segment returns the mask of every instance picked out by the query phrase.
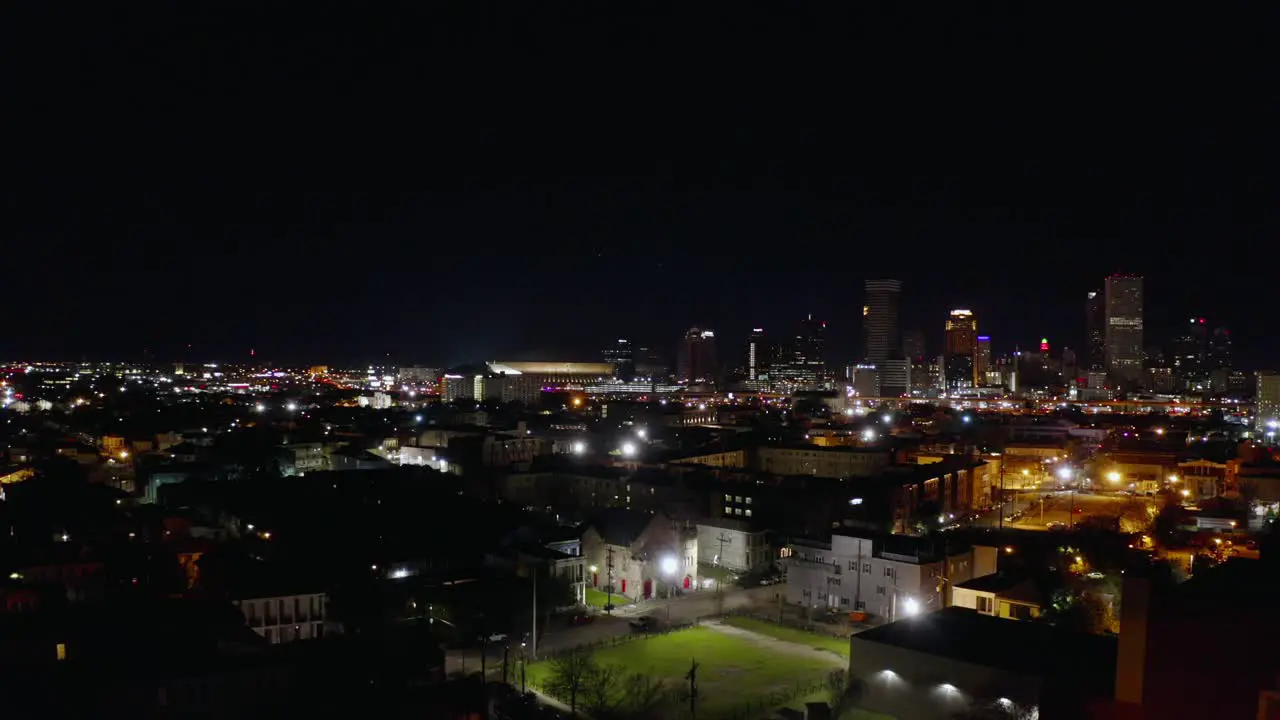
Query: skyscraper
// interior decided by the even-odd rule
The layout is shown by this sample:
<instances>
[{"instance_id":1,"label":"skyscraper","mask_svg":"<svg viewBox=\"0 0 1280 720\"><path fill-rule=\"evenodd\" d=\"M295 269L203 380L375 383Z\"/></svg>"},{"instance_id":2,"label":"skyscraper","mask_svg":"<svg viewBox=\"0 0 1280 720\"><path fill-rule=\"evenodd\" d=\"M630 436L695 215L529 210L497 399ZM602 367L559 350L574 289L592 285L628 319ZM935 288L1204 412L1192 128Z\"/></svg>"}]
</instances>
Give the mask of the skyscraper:
<instances>
[{"instance_id":1,"label":"skyscraper","mask_svg":"<svg viewBox=\"0 0 1280 720\"><path fill-rule=\"evenodd\" d=\"M989 336L978 336L976 339L975 362L975 373L977 384L981 386L989 384L987 377L988 372L992 369L991 364L991 345Z\"/></svg>"},{"instance_id":2,"label":"skyscraper","mask_svg":"<svg viewBox=\"0 0 1280 720\"><path fill-rule=\"evenodd\" d=\"M825 346L826 322L815 320L810 315L801 322L800 331L796 337L794 349L794 360L801 379L808 383L824 382L827 377L825 357Z\"/></svg>"},{"instance_id":3,"label":"skyscraper","mask_svg":"<svg viewBox=\"0 0 1280 720\"><path fill-rule=\"evenodd\" d=\"M897 358L902 347L899 323L899 303L901 291L901 281L892 279L878 279L865 281L865 302L863 308L863 323L865 339L865 358L870 364Z\"/></svg>"},{"instance_id":4,"label":"skyscraper","mask_svg":"<svg viewBox=\"0 0 1280 720\"><path fill-rule=\"evenodd\" d=\"M602 354L605 361L613 365L615 377L626 380L632 379L635 374L635 358L633 349L629 339L618 339L614 344L605 348Z\"/></svg>"},{"instance_id":5,"label":"skyscraper","mask_svg":"<svg viewBox=\"0 0 1280 720\"><path fill-rule=\"evenodd\" d=\"M1280 373L1268 372L1258 372L1257 377L1257 413L1254 425L1257 430L1264 433L1269 432L1273 433L1266 438L1274 443L1278 429L1275 424L1280 424Z\"/></svg>"},{"instance_id":6,"label":"skyscraper","mask_svg":"<svg viewBox=\"0 0 1280 720\"><path fill-rule=\"evenodd\" d=\"M1210 370L1230 370L1232 366L1232 353L1230 331L1224 327L1219 327L1214 329L1208 343L1207 365Z\"/></svg>"},{"instance_id":7,"label":"skyscraper","mask_svg":"<svg viewBox=\"0 0 1280 720\"><path fill-rule=\"evenodd\" d=\"M1186 328L1186 332L1175 339L1172 353L1173 359L1172 363L1176 376L1184 387L1191 388L1202 384L1208 376L1210 368L1207 363L1208 341L1208 326L1205 318L1191 317Z\"/></svg>"},{"instance_id":8,"label":"skyscraper","mask_svg":"<svg viewBox=\"0 0 1280 720\"><path fill-rule=\"evenodd\" d=\"M945 326L944 358L946 385L948 389L963 387L972 387L976 384L975 377L975 357L977 349L977 321L970 309L956 309L951 311Z\"/></svg>"},{"instance_id":9,"label":"skyscraper","mask_svg":"<svg viewBox=\"0 0 1280 720\"><path fill-rule=\"evenodd\" d=\"M1106 326L1105 337L1107 373L1114 379L1131 384L1138 384L1142 378L1144 344L1143 315L1143 279L1137 276L1123 275L1113 275L1105 280Z\"/></svg>"},{"instance_id":10,"label":"skyscraper","mask_svg":"<svg viewBox=\"0 0 1280 720\"><path fill-rule=\"evenodd\" d=\"M1105 295L1097 291L1092 291L1087 294L1086 309L1086 369L1090 372L1105 372L1107 367L1106 342L1106 322Z\"/></svg>"},{"instance_id":11,"label":"skyscraper","mask_svg":"<svg viewBox=\"0 0 1280 720\"><path fill-rule=\"evenodd\" d=\"M903 331L903 351L905 356L914 363L922 361L927 355L927 347L925 334L919 330Z\"/></svg>"},{"instance_id":12,"label":"skyscraper","mask_svg":"<svg viewBox=\"0 0 1280 720\"><path fill-rule=\"evenodd\" d=\"M677 360L677 380L686 383L714 383L718 374L714 331L693 327L686 332L680 344Z\"/></svg>"},{"instance_id":13,"label":"skyscraper","mask_svg":"<svg viewBox=\"0 0 1280 720\"><path fill-rule=\"evenodd\" d=\"M765 331L761 328L756 328L751 331L746 344L746 361L745 366L748 381L768 380L774 352L767 342Z\"/></svg>"}]
</instances>

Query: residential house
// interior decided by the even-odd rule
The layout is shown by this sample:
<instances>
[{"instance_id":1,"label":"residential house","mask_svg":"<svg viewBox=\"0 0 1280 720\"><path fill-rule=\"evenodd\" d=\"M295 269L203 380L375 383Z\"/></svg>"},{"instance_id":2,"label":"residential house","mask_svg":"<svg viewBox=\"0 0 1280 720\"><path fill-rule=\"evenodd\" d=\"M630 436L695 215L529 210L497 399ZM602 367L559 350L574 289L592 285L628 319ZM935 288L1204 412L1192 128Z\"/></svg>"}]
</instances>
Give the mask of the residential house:
<instances>
[{"instance_id":1,"label":"residential house","mask_svg":"<svg viewBox=\"0 0 1280 720\"><path fill-rule=\"evenodd\" d=\"M1043 595L1032 580L998 572L955 584L952 593L953 606L972 609L981 614L1016 620L1031 620L1041 616L1045 603Z\"/></svg>"}]
</instances>

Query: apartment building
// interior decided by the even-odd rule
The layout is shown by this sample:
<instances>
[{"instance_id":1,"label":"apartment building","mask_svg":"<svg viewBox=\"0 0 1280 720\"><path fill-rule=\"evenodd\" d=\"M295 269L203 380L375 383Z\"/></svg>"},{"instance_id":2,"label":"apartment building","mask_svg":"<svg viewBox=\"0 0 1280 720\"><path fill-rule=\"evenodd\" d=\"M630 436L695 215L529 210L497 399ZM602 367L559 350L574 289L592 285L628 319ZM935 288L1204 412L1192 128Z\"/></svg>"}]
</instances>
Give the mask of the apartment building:
<instances>
[{"instance_id":1,"label":"apartment building","mask_svg":"<svg viewBox=\"0 0 1280 720\"><path fill-rule=\"evenodd\" d=\"M951 545L945 537L892 535L868 537L834 534L829 542L796 540L784 547L781 552L786 573L786 601L815 611L824 608L844 612L862 611L889 621L950 606L953 585L996 572L997 550L992 547Z\"/></svg>"},{"instance_id":2,"label":"apartment building","mask_svg":"<svg viewBox=\"0 0 1280 720\"><path fill-rule=\"evenodd\" d=\"M295 595L286 595L275 597L248 597L231 600L243 613L248 627L272 644L286 643L298 640L322 638L326 632L327 598L326 593L307 593Z\"/></svg>"}]
</instances>

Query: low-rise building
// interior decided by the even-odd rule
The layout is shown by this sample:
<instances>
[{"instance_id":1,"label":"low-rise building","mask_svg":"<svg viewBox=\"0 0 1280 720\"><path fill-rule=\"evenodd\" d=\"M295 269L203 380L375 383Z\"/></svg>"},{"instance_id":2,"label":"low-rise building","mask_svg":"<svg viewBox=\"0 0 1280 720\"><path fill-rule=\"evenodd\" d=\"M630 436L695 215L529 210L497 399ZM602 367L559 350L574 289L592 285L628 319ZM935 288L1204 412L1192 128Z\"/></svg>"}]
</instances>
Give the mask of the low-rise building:
<instances>
[{"instance_id":1,"label":"low-rise building","mask_svg":"<svg viewBox=\"0 0 1280 720\"><path fill-rule=\"evenodd\" d=\"M783 565L786 571L786 601L813 610L861 611L890 621L924 611L937 610L952 604L952 589L955 584L996 572L996 548L982 546L950 546L946 538L893 535L862 537L833 533L830 542L795 540L782 549Z\"/></svg>"},{"instance_id":2,"label":"low-rise building","mask_svg":"<svg viewBox=\"0 0 1280 720\"><path fill-rule=\"evenodd\" d=\"M965 608L953 607L938 612L923 614L852 635L849 676L860 687L859 708L903 720L943 720L960 716L1044 718L1112 717L1118 645L1115 637L1066 632L1047 624L1009 622Z\"/></svg>"},{"instance_id":3,"label":"low-rise building","mask_svg":"<svg viewBox=\"0 0 1280 720\"><path fill-rule=\"evenodd\" d=\"M835 478L870 477L876 475L891 463L892 457L891 451L879 448L821 447L814 445L802 445L791 447L767 447L756 450L758 469L764 472L779 475L805 475Z\"/></svg>"},{"instance_id":4,"label":"low-rise building","mask_svg":"<svg viewBox=\"0 0 1280 720\"><path fill-rule=\"evenodd\" d=\"M328 632L332 632L332 627L326 627L328 620L328 594L321 592L279 595L272 593L262 597L253 592L231 600L242 611L249 628L272 644L322 638Z\"/></svg>"},{"instance_id":5,"label":"low-rise building","mask_svg":"<svg viewBox=\"0 0 1280 720\"><path fill-rule=\"evenodd\" d=\"M981 614L1016 620L1030 620L1040 617L1044 604L1043 596L1032 580L999 573L974 578L954 585L952 595L954 606L972 609Z\"/></svg>"},{"instance_id":6,"label":"low-rise building","mask_svg":"<svg viewBox=\"0 0 1280 720\"><path fill-rule=\"evenodd\" d=\"M697 538L698 556L702 562L741 573L773 564L774 558L766 531L753 527L751 523L727 518L700 521L697 525Z\"/></svg>"},{"instance_id":7,"label":"low-rise building","mask_svg":"<svg viewBox=\"0 0 1280 720\"><path fill-rule=\"evenodd\" d=\"M661 513L652 514L622 509L613 509L601 513L589 523L582 537L583 556L587 559L591 587L603 590L612 585L612 591L633 598L649 598L666 595L674 589L693 589L697 582L698 545L696 531Z\"/></svg>"}]
</instances>

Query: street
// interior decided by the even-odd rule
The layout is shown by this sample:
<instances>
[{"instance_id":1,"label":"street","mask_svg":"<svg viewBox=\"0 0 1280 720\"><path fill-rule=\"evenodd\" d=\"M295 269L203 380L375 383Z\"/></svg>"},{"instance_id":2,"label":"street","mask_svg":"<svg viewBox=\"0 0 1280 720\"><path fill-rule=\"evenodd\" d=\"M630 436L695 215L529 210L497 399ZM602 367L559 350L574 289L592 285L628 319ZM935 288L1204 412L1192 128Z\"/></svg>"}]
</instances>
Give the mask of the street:
<instances>
[{"instance_id":1,"label":"street","mask_svg":"<svg viewBox=\"0 0 1280 720\"><path fill-rule=\"evenodd\" d=\"M1025 530L1045 530L1052 524L1070 527L1089 517L1129 517L1144 524L1146 508L1153 502L1152 498L1136 497L1120 494L1085 493L1064 491L1047 491L1042 493L1022 493L1004 505L1005 520L1003 524L1006 528ZM995 526L999 525L999 516L993 511L980 521L984 525ZM1010 521L1006 518L1017 512L1023 515L1016 521ZM1073 505L1080 512L1072 512Z\"/></svg>"}]
</instances>

